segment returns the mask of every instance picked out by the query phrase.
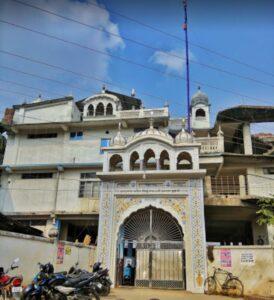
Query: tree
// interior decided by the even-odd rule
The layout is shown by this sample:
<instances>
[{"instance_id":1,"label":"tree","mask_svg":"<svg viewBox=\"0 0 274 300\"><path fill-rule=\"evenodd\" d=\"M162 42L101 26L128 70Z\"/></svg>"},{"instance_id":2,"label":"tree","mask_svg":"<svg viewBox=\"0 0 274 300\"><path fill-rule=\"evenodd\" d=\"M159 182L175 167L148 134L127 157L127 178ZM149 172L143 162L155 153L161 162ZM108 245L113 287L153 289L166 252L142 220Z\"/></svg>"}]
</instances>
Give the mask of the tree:
<instances>
[{"instance_id":1,"label":"tree","mask_svg":"<svg viewBox=\"0 0 274 300\"><path fill-rule=\"evenodd\" d=\"M259 210L257 211L258 217L257 223L260 225L266 224L269 225L274 225L274 196L272 197L268 197L262 198L257 201L258 207L259 205Z\"/></svg>"}]
</instances>

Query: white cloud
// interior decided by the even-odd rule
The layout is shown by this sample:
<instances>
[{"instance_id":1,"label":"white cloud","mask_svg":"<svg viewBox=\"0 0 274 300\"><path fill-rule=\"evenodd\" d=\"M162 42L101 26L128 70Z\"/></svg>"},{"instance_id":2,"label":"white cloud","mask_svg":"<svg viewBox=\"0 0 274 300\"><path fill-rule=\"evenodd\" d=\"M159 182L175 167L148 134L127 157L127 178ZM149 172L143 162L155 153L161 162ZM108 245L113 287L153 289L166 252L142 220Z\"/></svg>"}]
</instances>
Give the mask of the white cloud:
<instances>
[{"instance_id":1,"label":"white cloud","mask_svg":"<svg viewBox=\"0 0 274 300\"><path fill-rule=\"evenodd\" d=\"M167 52L159 51L155 51L150 60L156 64L164 66L166 70L166 72L173 72L181 74L185 67L186 62L185 61L185 50L183 49L173 49L175 50L165 51ZM189 57L190 59L194 59L194 55L190 52L189 53Z\"/></svg>"},{"instance_id":2,"label":"white cloud","mask_svg":"<svg viewBox=\"0 0 274 300\"><path fill-rule=\"evenodd\" d=\"M109 12L105 9L101 9L89 4L90 0L88 2L65 0L28 0L26 2L40 7L58 14L66 16L80 21L113 33L118 36L113 36L103 31L94 30L76 23L64 20L56 16L48 14L32 8L21 5L12 1L0 1L0 17L5 20L77 43L97 50L103 52L110 52L123 50L125 46L123 39L121 38L118 25L112 22ZM109 74L109 69L111 61L111 57L94 52L75 46L3 24L0 24L0 40L6 42L1 44L0 49L17 53L21 55L48 62L81 73L89 75L106 80L111 80ZM6 71L4 76L7 78L13 78L19 82L37 87L42 87L48 90L55 90L63 94L73 93L77 98L91 94L102 85L102 83L75 76L69 73L56 70L1 54L0 57L0 63L32 73L39 74L43 76L66 82L72 85L77 85L82 87L84 91L78 90L68 86L60 85L33 77L29 77ZM45 97L52 97L51 96L41 93ZM18 102L23 101L18 98Z\"/></svg>"}]
</instances>

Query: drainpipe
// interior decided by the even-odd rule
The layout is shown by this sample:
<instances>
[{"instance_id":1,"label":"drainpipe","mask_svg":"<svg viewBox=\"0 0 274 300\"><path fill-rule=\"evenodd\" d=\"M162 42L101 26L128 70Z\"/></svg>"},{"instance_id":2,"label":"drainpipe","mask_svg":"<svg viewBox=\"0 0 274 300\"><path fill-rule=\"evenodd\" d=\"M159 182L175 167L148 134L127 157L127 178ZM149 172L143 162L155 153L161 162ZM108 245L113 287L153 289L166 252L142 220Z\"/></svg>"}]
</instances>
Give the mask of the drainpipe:
<instances>
[{"instance_id":1,"label":"drainpipe","mask_svg":"<svg viewBox=\"0 0 274 300\"><path fill-rule=\"evenodd\" d=\"M64 170L64 167L60 165L58 165L57 168L57 172L55 186L55 187L54 204L52 214L51 216L53 225L56 223L56 216L57 204L58 194L60 178L61 172L65 171Z\"/></svg>"}]
</instances>

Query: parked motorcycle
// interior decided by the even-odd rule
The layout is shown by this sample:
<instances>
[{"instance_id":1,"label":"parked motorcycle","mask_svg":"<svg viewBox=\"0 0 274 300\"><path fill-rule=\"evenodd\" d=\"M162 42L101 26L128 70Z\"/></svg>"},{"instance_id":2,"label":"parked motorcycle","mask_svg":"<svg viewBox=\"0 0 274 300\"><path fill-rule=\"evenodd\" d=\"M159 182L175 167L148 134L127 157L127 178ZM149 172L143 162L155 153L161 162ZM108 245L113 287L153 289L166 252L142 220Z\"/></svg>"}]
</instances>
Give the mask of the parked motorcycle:
<instances>
[{"instance_id":1,"label":"parked motorcycle","mask_svg":"<svg viewBox=\"0 0 274 300\"><path fill-rule=\"evenodd\" d=\"M68 299L82 299L87 298L87 300L93 299L100 300L100 296L98 294L96 290L96 279L97 273L93 274L87 273L85 272L74 277L70 277L61 285L57 285L51 286L51 290L54 299L61 299L59 300Z\"/></svg>"},{"instance_id":2,"label":"parked motorcycle","mask_svg":"<svg viewBox=\"0 0 274 300\"><path fill-rule=\"evenodd\" d=\"M107 268L103 269L100 262L98 262L93 265L93 273L97 273L97 281L96 290L98 294L102 296L106 296L109 295L112 282L109 276L109 271Z\"/></svg>"},{"instance_id":3,"label":"parked motorcycle","mask_svg":"<svg viewBox=\"0 0 274 300\"><path fill-rule=\"evenodd\" d=\"M48 289L47 287L54 273L54 268L52 264L50 263L44 264L38 263L39 269L39 271L35 276L31 284L28 285L23 291L22 296L22 300L39 299L43 298L47 298ZM57 278L61 283L65 281L66 280L66 276L64 274L60 273L56 273L55 278Z\"/></svg>"},{"instance_id":4,"label":"parked motorcycle","mask_svg":"<svg viewBox=\"0 0 274 300\"><path fill-rule=\"evenodd\" d=\"M18 268L19 258L15 258L10 267L6 270L5 271L3 267L0 267L0 296L2 299L13 298L20 298L22 291L22 286L21 286L23 279L23 277L18 275L14 276L10 276L8 273L12 270Z\"/></svg>"},{"instance_id":5,"label":"parked motorcycle","mask_svg":"<svg viewBox=\"0 0 274 300\"><path fill-rule=\"evenodd\" d=\"M54 268L52 264L48 263L44 265L39 263L40 271L35 277L32 283L24 289L22 300L37 299L42 299L40 298L59 300L71 299L75 300L79 298L84 298L88 296L89 300L94 298L97 300L101 299L98 295L92 282L94 276L88 272L84 272L79 274L67 274L67 272L62 272L54 273Z\"/></svg>"}]
</instances>

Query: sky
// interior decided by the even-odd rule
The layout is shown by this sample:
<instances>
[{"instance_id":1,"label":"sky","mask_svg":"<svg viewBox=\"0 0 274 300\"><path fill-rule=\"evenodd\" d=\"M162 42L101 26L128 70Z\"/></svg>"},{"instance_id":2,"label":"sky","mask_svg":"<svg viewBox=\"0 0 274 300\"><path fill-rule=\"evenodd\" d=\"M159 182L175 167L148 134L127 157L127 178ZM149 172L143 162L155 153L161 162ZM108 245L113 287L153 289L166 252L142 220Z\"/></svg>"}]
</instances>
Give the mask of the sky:
<instances>
[{"instance_id":1,"label":"sky","mask_svg":"<svg viewBox=\"0 0 274 300\"><path fill-rule=\"evenodd\" d=\"M104 81L108 89L129 95L134 87L137 97L142 99L145 107L161 107L168 101L172 118L186 115L185 49L183 25L183 6L181 0L141 0L137 1L115 0L30 0L0 0L0 114L7 107L24 102L31 102L41 94L43 99L50 99L70 95L79 100L100 91ZM211 105L211 123L213 124L218 111L236 105L274 105L274 77L274 0L206 0L188 0L190 67L190 91L192 96L196 91L198 86L208 95ZM260 124L255 127L254 131L274 131L274 124ZM54 14L58 14L92 26L90 27L62 19ZM37 6L54 13L50 14L22 4L17 1ZM41 32L46 36L5 23L10 23ZM37 63L21 58L23 57L41 62ZM235 61L223 58L230 57Z\"/></svg>"}]
</instances>

